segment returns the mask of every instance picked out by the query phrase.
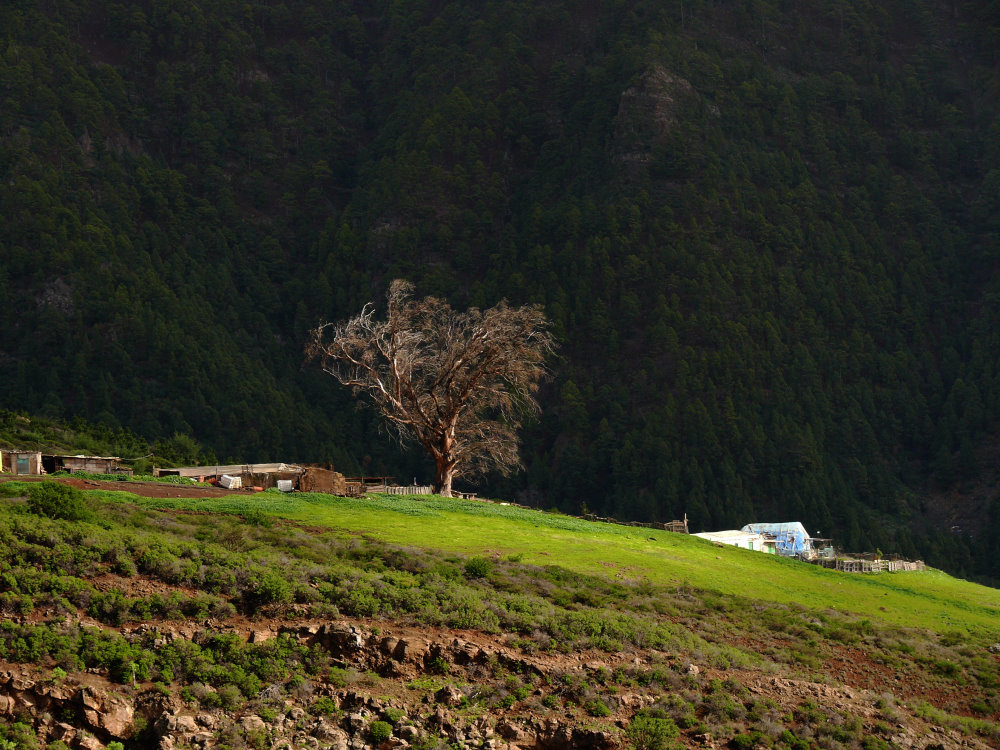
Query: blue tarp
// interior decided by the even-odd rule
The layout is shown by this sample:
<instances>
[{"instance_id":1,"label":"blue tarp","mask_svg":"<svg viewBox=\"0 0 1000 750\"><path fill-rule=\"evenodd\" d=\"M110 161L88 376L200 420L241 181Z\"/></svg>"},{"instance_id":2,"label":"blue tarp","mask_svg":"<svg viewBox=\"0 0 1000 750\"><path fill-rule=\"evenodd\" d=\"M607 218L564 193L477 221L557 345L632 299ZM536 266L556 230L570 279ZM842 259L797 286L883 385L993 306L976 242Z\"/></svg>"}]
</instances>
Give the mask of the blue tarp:
<instances>
[{"instance_id":1,"label":"blue tarp","mask_svg":"<svg viewBox=\"0 0 1000 750\"><path fill-rule=\"evenodd\" d=\"M744 526L740 531L761 534L774 537L776 541L776 547L777 553L786 556L793 556L812 551L812 547L808 533L800 522L786 522L784 523L752 523Z\"/></svg>"}]
</instances>

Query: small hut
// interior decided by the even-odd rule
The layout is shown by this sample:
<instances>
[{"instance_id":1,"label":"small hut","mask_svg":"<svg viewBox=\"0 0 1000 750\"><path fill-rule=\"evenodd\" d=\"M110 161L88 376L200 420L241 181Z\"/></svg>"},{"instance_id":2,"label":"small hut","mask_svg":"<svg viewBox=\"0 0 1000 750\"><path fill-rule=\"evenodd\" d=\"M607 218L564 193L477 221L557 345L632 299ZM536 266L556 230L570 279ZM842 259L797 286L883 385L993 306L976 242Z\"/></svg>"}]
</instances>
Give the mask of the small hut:
<instances>
[{"instance_id":1,"label":"small hut","mask_svg":"<svg viewBox=\"0 0 1000 750\"><path fill-rule=\"evenodd\" d=\"M110 457L79 455L42 455L42 467L46 473L53 473L61 471L68 472L82 472L94 474L119 474L132 475L133 471L131 467L122 464L120 457Z\"/></svg>"},{"instance_id":2,"label":"small hut","mask_svg":"<svg viewBox=\"0 0 1000 750\"><path fill-rule=\"evenodd\" d=\"M1 450L0 455L0 465L2 471L16 475L39 475L43 472L42 463L42 455L40 451L15 450Z\"/></svg>"}]
</instances>

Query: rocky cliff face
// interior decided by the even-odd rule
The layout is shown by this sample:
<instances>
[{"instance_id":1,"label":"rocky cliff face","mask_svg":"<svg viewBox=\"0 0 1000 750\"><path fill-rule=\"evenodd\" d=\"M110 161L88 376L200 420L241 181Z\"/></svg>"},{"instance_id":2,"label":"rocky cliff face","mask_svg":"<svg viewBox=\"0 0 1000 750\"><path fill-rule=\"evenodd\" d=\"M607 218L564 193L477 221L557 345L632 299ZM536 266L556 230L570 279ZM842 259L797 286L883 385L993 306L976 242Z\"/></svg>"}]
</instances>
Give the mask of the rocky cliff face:
<instances>
[{"instance_id":1,"label":"rocky cliff face","mask_svg":"<svg viewBox=\"0 0 1000 750\"><path fill-rule=\"evenodd\" d=\"M182 695L154 685L114 685L92 672L55 677L35 668L9 668L0 672L0 717L31 724L43 742L59 741L84 750L98 750L110 742L136 739L162 750L240 746L283 748L329 748L358 750L365 747L402 748L450 743L499 750L518 748L586 748L600 750L618 747L620 730L615 724L586 726L570 717L539 717L515 711L482 712L466 710L469 694L476 685L466 678L478 674L480 685L495 681L494 674L540 674L548 662L565 660L521 658L499 645L456 638L421 637L412 631L394 634L342 623L261 626L228 629L257 644L284 634L330 653L338 662L352 686L316 685L303 680L291 691L278 683L265 688L255 702L236 711L212 708L211 687L200 686ZM192 627L158 629L144 626L126 632L133 638L153 637L163 644L180 639L202 640L208 631Z\"/></svg>"},{"instance_id":2,"label":"rocky cliff face","mask_svg":"<svg viewBox=\"0 0 1000 750\"><path fill-rule=\"evenodd\" d=\"M116 741L163 750L227 748L330 748L337 750L452 747L491 750L613 750L633 744L626 732L627 718L658 700L656 696L635 682L623 684L605 717L568 705L551 712L540 699L542 689L514 691L488 708L471 700L486 690L499 694L514 684L581 684L629 667L664 666L679 675L677 697L690 697L690 689L701 681L739 680L746 702L791 714L805 704L847 708L861 721L875 723L886 720L886 698L869 691L747 672L717 670L675 660L665 653L621 654L538 655L517 653L499 639L481 634L380 627L349 621L301 623L208 623L215 628L141 626L123 631L130 639L153 639L163 645L178 640L199 641L220 630L257 644L285 635L333 656L339 678L322 680L296 679L266 686L254 700L227 708L219 705L219 693L200 683L178 692L159 684L114 684L92 670L76 674L7 665L0 672L0 718L30 725L42 743L58 741L82 750L98 750ZM898 748L986 748L990 745L953 729L933 725L910 714L888 710L894 726L885 728ZM707 731L680 738L687 744L710 749L726 746Z\"/></svg>"}]
</instances>

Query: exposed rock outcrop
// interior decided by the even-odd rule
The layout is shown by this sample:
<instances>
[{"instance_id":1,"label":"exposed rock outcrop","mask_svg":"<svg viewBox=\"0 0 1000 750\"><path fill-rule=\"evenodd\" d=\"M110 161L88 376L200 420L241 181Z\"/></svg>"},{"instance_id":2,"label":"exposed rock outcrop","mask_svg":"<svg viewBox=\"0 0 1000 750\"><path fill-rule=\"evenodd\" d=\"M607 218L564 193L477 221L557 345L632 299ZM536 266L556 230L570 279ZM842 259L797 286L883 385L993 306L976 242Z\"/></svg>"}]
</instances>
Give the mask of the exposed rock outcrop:
<instances>
[{"instance_id":1,"label":"exposed rock outcrop","mask_svg":"<svg viewBox=\"0 0 1000 750\"><path fill-rule=\"evenodd\" d=\"M677 121L679 108L684 99L695 94L689 82L658 65L652 65L640 77L637 83L624 91L621 96L615 124L612 158L618 164L635 167L643 167L651 161L654 148L663 141Z\"/></svg>"}]
</instances>

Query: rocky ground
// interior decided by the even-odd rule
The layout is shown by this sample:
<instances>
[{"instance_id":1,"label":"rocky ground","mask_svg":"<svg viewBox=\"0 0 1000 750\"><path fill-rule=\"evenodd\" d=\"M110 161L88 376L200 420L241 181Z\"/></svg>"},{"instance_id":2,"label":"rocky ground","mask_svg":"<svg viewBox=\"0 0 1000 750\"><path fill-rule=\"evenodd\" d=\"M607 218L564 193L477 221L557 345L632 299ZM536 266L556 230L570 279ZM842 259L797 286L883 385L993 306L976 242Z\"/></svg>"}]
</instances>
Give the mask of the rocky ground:
<instances>
[{"instance_id":1,"label":"rocky ground","mask_svg":"<svg viewBox=\"0 0 1000 750\"><path fill-rule=\"evenodd\" d=\"M328 651L343 668L347 684L304 682L291 691L279 685L266 686L257 700L237 710L207 708L175 692L155 684L114 684L98 673L55 674L49 669L0 663L0 716L29 722L44 742L60 740L72 747L96 750L117 739L163 749L232 747L352 749L452 746L505 750L533 748L617 748L631 744L625 733L628 717L664 698L659 692L635 686L620 689L611 716L596 718L579 706L565 705L550 711L541 704L542 687L502 709L487 709L468 700L477 688L511 674L538 679L539 686L550 680L582 679L625 666L667 665L699 681L725 680L743 685L747 702L764 702L777 714L792 715L804 705L832 707L860 718L866 727L888 732L887 746L905 748L989 748L988 743L954 729L933 724L901 706L889 705L884 693L855 685L793 679L774 672L712 669L659 652L619 654L526 655L507 648L502 637L447 630L435 631L343 619L327 622L235 618L231 621L159 626L144 624L123 627L120 632L132 638L151 637L164 644L176 639L198 640L208 630L236 633L251 644L285 635ZM679 737L683 745L708 748L726 747L708 731ZM385 721L392 735L379 741L376 723ZM851 674L869 681L862 667Z\"/></svg>"}]
</instances>

